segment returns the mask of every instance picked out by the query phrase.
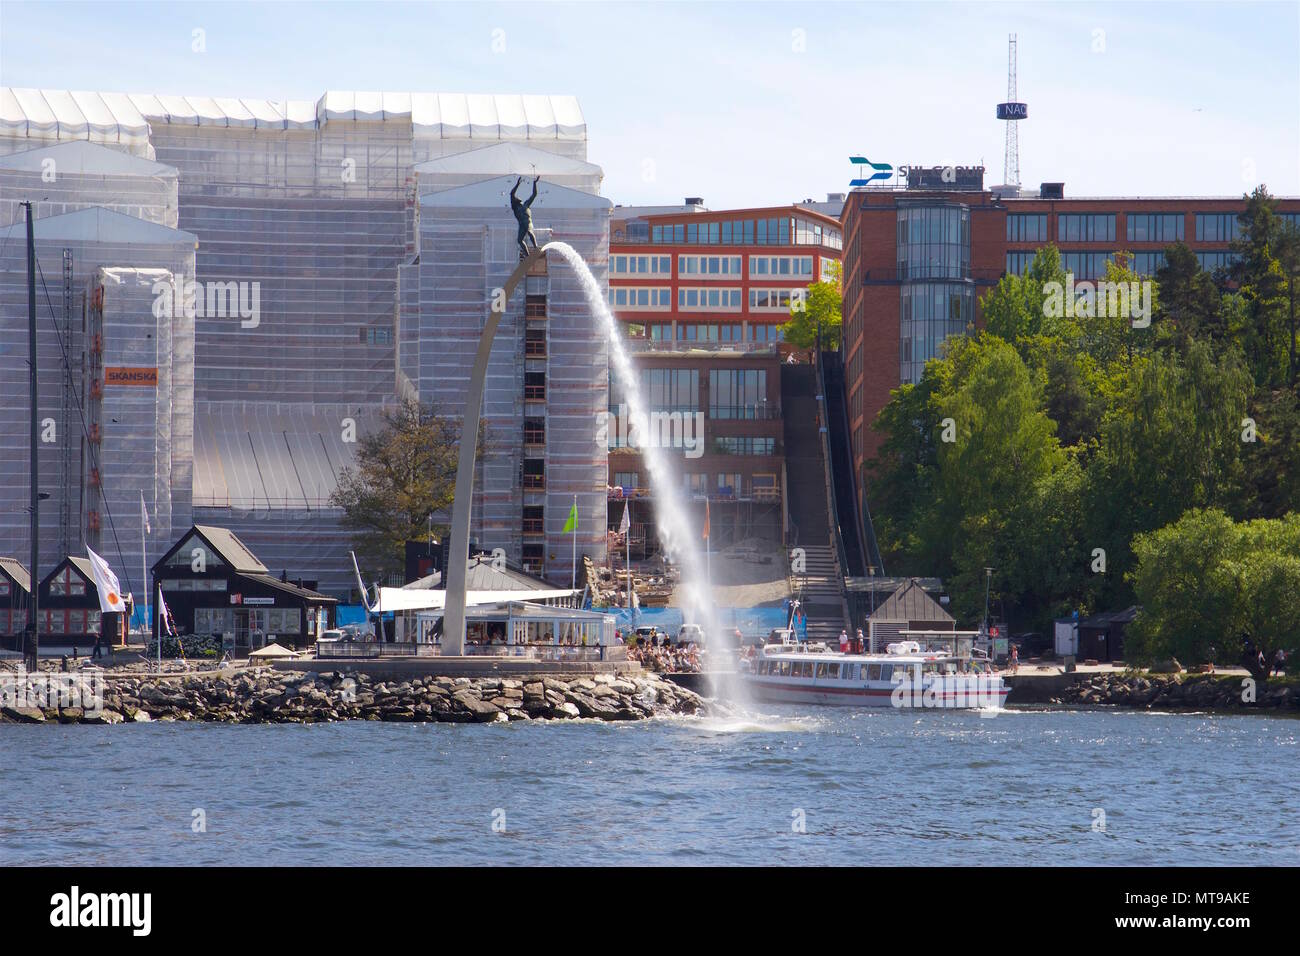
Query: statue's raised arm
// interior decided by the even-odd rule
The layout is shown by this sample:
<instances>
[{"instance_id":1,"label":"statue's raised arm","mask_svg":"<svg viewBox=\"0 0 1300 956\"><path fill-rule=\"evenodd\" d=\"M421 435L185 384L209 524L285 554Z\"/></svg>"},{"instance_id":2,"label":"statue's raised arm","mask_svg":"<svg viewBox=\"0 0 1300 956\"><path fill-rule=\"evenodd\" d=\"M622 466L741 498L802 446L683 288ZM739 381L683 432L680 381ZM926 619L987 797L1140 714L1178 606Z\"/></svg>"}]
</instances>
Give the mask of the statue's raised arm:
<instances>
[{"instance_id":1,"label":"statue's raised arm","mask_svg":"<svg viewBox=\"0 0 1300 956\"><path fill-rule=\"evenodd\" d=\"M537 188L540 177L534 177L532 192L529 198L525 201L520 201L515 193L522 181L520 176L511 192L511 207L518 224L517 241L520 251L520 259L526 258L529 253L528 245L525 240L531 241L533 250L537 251L538 245L533 229L530 208L537 195Z\"/></svg>"}]
</instances>

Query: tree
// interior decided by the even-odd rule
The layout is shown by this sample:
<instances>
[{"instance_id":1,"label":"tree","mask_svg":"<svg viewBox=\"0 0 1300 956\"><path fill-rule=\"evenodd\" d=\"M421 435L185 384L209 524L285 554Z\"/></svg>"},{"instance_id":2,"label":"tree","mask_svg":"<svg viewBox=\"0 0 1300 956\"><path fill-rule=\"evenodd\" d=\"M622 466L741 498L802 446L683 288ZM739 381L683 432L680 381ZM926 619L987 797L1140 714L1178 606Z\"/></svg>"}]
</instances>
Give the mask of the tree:
<instances>
[{"instance_id":1,"label":"tree","mask_svg":"<svg viewBox=\"0 0 1300 956\"><path fill-rule=\"evenodd\" d=\"M1141 610L1129 631L1131 651L1141 660L1174 655L1190 662L1240 663L1260 682L1266 681L1275 652L1300 653L1300 515L1235 523L1219 509L1192 509L1174 523L1136 538L1133 545L1137 563L1131 578Z\"/></svg>"},{"instance_id":2,"label":"tree","mask_svg":"<svg viewBox=\"0 0 1300 956\"><path fill-rule=\"evenodd\" d=\"M1250 378L1235 348L1216 360L1207 344L1194 341L1183 359L1173 353L1158 354L1144 360L1112 407L1102 428L1099 452L1089 463L1087 515L1089 519L1088 541L1107 552L1107 569L1100 596L1105 604L1129 604L1132 596L1124 573L1132 567L1131 541L1134 535L1155 530L1175 521L1187 508L1219 506L1241 512L1243 475L1241 430L1251 390Z\"/></svg>"},{"instance_id":3,"label":"tree","mask_svg":"<svg viewBox=\"0 0 1300 956\"><path fill-rule=\"evenodd\" d=\"M430 515L448 510L453 502L459 447L460 421L436 416L432 407L407 400L385 411L380 428L358 438L355 464L343 469L329 503L343 509L342 525L352 533L352 540L359 557L384 580L404 570L405 541L422 539L428 534ZM435 531L442 534L443 526L434 525Z\"/></svg>"},{"instance_id":4,"label":"tree","mask_svg":"<svg viewBox=\"0 0 1300 956\"><path fill-rule=\"evenodd\" d=\"M842 298L840 284L841 266L835 262L830 280L815 282L809 286L804 300L792 303L789 320L780 327L784 340L800 349L814 348L817 344L818 329L820 323L821 345L823 349L833 350L839 347L842 331Z\"/></svg>"},{"instance_id":5,"label":"tree","mask_svg":"<svg viewBox=\"0 0 1300 956\"><path fill-rule=\"evenodd\" d=\"M1158 345L1182 353L1196 339L1208 341L1217 348L1223 345L1227 337L1227 319L1223 308L1222 295L1209 273L1201 270L1195 253L1181 240L1165 249L1165 264L1155 273L1160 294L1153 319Z\"/></svg>"}]
</instances>

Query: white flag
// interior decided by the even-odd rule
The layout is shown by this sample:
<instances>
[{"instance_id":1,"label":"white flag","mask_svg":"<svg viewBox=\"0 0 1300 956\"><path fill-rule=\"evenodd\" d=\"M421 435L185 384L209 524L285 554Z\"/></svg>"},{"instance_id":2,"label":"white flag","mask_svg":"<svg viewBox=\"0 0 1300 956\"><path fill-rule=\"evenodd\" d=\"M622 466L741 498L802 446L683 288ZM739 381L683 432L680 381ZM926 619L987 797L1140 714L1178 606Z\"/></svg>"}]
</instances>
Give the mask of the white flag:
<instances>
[{"instance_id":1,"label":"white flag","mask_svg":"<svg viewBox=\"0 0 1300 956\"><path fill-rule=\"evenodd\" d=\"M125 604L121 595L119 582L106 561L92 550L87 547L87 552L99 597L102 612L125 612Z\"/></svg>"},{"instance_id":2,"label":"white flag","mask_svg":"<svg viewBox=\"0 0 1300 956\"><path fill-rule=\"evenodd\" d=\"M619 532L622 534L626 534L630 529L631 524L629 511L630 507L629 503L625 502L625 509L619 528Z\"/></svg>"},{"instance_id":3,"label":"white flag","mask_svg":"<svg viewBox=\"0 0 1300 956\"><path fill-rule=\"evenodd\" d=\"M142 490L140 496L142 523L145 533L151 533L151 529L144 497Z\"/></svg>"}]
</instances>

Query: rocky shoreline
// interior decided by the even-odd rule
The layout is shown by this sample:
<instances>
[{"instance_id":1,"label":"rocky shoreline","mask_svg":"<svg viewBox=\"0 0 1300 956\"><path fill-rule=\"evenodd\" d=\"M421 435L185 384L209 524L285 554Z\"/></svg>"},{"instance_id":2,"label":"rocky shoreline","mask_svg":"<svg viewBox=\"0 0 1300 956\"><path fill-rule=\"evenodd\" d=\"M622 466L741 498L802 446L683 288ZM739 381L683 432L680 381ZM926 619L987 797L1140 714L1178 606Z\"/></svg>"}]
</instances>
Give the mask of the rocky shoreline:
<instances>
[{"instance_id":1,"label":"rocky shoreline","mask_svg":"<svg viewBox=\"0 0 1300 956\"><path fill-rule=\"evenodd\" d=\"M397 722L499 722L544 719L638 720L658 716L705 714L709 705L700 695L651 674L624 677L605 674L517 679L432 677L380 680L361 673L339 672L307 673L259 668L231 674L196 674L176 680L147 676L119 676L103 681L102 707L87 707L84 700L73 700L69 706L21 706L37 695L17 699L8 687L0 722L112 724L161 720L237 723L301 723L348 720L375 720Z\"/></svg>"},{"instance_id":2,"label":"rocky shoreline","mask_svg":"<svg viewBox=\"0 0 1300 956\"><path fill-rule=\"evenodd\" d=\"M1049 703L1068 705L1106 705L1142 709L1168 709L1225 710L1246 712L1264 709L1290 711L1300 710L1300 694L1295 686L1280 681L1256 687L1253 699L1249 699L1243 677L1217 677L1211 674L1179 676L1130 673L1093 675L1079 680L1049 697Z\"/></svg>"}]
</instances>

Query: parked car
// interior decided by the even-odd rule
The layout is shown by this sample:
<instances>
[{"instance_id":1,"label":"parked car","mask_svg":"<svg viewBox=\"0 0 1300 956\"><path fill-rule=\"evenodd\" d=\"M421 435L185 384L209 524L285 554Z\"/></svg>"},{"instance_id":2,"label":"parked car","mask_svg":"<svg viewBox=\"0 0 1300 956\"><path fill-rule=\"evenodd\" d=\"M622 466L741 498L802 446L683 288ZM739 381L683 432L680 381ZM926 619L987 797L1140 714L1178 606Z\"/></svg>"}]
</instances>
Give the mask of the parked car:
<instances>
[{"instance_id":1,"label":"parked car","mask_svg":"<svg viewBox=\"0 0 1300 956\"><path fill-rule=\"evenodd\" d=\"M662 643L662 637L656 627L649 625L644 625L636 628L632 643L643 645L652 646L658 643Z\"/></svg>"},{"instance_id":2,"label":"parked car","mask_svg":"<svg viewBox=\"0 0 1300 956\"><path fill-rule=\"evenodd\" d=\"M676 639L676 643L681 644L693 643L702 645L705 640L704 630L698 625L694 624L683 624L679 629Z\"/></svg>"}]
</instances>

